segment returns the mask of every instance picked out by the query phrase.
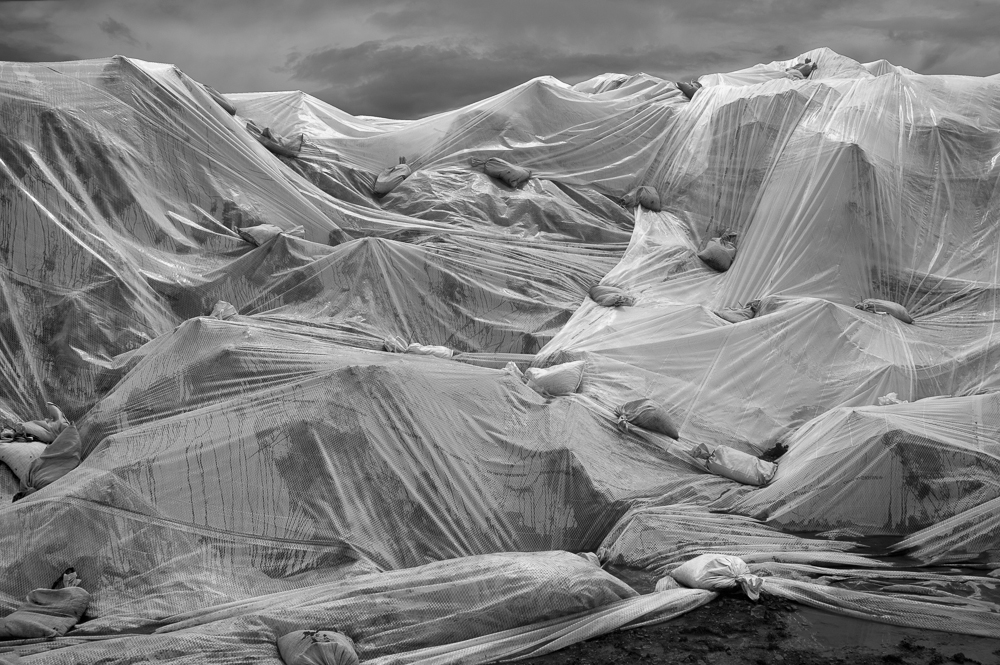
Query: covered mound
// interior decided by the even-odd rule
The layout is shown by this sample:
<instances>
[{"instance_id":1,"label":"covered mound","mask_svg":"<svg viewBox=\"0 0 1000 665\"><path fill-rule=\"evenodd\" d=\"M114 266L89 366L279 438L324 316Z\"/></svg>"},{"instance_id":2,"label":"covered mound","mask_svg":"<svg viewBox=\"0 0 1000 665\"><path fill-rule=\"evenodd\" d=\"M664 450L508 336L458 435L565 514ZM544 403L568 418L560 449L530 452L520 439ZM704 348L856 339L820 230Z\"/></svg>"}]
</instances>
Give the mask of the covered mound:
<instances>
[{"instance_id":1,"label":"covered mound","mask_svg":"<svg viewBox=\"0 0 1000 665\"><path fill-rule=\"evenodd\" d=\"M732 509L754 515L791 530L817 532L840 528L857 530L867 535L907 535L1000 497L1000 392L967 397L928 399L894 405L836 409L798 429L770 485L736 502Z\"/></svg>"},{"instance_id":2,"label":"covered mound","mask_svg":"<svg viewBox=\"0 0 1000 665\"><path fill-rule=\"evenodd\" d=\"M998 368L1000 80L922 75L881 62L864 65L822 48L796 59L701 77L693 94L651 76L606 75L572 86L545 76L466 107L413 122L351 116L303 93L214 94L172 67L123 58L42 65L0 63L0 343L0 436L6 448L31 442L30 425L56 403L80 431L82 463L45 487L30 486L0 463L0 615L74 568L92 599L78 626L52 643L0 645L38 662L277 662L276 639L303 630L341 631L373 663L475 663L540 654L617 628L668 619L714 598L715 590L668 589L642 596L593 565L595 559L664 572L704 554L746 557L758 591L854 616L986 636L996 633L997 596L989 589L956 601L901 600L878 586L824 589L836 569L848 580L888 579L913 558L872 559L860 539L878 534L924 564L1000 565L993 510L1000 495ZM740 484L701 458L722 448L778 461L763 487ZM655 413L659 427L620 419L636 403ZM713 238L726 252L726 266L703 260ZM788 73L807 56L818 67L806 76ZM572 376L563 390L541 384L561 372ZM405 162L389 188L377 176ZM655 193L660 202L638 205L637 192ZM876 406L890 392L906 403Z\"/></svg>"}]
</instances>

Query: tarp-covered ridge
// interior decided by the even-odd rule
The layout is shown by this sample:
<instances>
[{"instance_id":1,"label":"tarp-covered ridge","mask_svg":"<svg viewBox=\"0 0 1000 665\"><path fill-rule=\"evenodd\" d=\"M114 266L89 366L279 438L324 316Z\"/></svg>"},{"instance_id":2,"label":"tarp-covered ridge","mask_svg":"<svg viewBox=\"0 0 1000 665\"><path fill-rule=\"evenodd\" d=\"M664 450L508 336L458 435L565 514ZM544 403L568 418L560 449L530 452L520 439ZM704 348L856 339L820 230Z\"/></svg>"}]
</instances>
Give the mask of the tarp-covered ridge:
<instances>
[{"instance_id":1,"label":"tarp-covered ridge","mask_svg":"<svg viewBox=\"0 0 1000 665\"><path fill-rule=\"evenodd\" d=\"M572 86L545 76L461 109L410 122L350 115L302 92L220 94L173 67L121 57L44 65L0 62L0 655L33 663L479 663L533 657L609 631L671 620L726 593L771 596L870 621L1000 639L1000 275L1000 78L925 76L883 62L863 64L821 48L791 59L677 83L645 75L604 75ZM643 568L661 581L642 595L601 566Z\"/></svg>"}]
</instances>

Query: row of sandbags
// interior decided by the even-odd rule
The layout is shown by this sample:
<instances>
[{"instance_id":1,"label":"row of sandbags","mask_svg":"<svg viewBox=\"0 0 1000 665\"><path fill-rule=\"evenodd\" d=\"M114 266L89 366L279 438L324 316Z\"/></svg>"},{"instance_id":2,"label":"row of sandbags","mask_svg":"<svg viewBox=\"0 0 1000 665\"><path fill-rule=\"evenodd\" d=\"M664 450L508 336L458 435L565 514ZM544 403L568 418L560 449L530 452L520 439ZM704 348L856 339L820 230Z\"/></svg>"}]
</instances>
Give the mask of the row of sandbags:
<instances>
[{"instance_id":1,"label":"row of sandbags","mask_svg":"<svg viewBox=\"0 0 1000 665\"><path fill-rule=\"evenodd\" d=\"M706 470L712 473L746 485L762 486L771 481L777 470L777 465L731 447L722 445L711 448L699 443L692 452L692 456L701 460ZM544 368L530 368L522 373L514 363L508 363L506 371L516 376L541 395L547 397L557 397L575 394L583 383L585 361L573 361ZM623 403L616 408L617 428L624 433L642 430L664 435L675 440L679 439L679 431L666 408L647 398L641 398Z\"/></svg>"}]
</instances>

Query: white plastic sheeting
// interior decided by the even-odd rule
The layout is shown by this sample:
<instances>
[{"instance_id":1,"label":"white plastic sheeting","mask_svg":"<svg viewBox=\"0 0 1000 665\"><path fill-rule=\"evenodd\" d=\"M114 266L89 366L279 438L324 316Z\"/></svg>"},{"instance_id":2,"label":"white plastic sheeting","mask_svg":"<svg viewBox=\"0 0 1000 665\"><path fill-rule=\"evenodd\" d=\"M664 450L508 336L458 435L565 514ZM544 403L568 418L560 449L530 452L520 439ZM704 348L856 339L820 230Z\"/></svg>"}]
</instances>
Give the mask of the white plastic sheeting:
<instances>
[{"instance_id":1,"label":"white plastic sheeting","mask_svg":"<svg viewBox=\"0 0 1000 665\"><path fill-rule=\"evenodd\" d=\"M705 592L588 595L586 589L615 582L579 556L537 574L514 553L484 564L496 552L605 549L631 565L670 567L696 555L671 541L673 524L704 530L699 544L762 559L861 566L857 552L780 532L774 528L898 535L924 561L998 562L988 508L997 499L995 397L976 393L998 388L1000 80L922 76L884 62L863 65L824 49L805 54L819 66L805 81L786 77L787 60L700 78L703 86L690 101L672 83L645 76L606 75L572 86L544 77L466 107L413 122L351 116L301 93L231 94L235 117L176 68L123 58L42 65L0 63L0 415L14 421L36 420L53 401L80 427L85 458L81 466L36 494L0 509L0 608L8 613L24 595L73 565L92 586L89 619L37 662L88 662L121 657L197 662L276 658L273 639L289 630L377 624L387 635L377 647L352 634L364 659L468 663L527 656L611 629L684 612L713 597ZM264 618L275 593L291 603L357 579L389 579L413 589L436 562L482 570L481 602L455 596L440 617L421 642L392 602L355 610L303 603L280 633ZM790 445L771 484L759 490L710 474L689 454L701 444L758 454L781 441ZM582 377L572 394L540 395L520 381L521 370L581 361ZM662 407L681 437L615 427L620 405L644 398ZM715 272L695 256L710 238L737 233L737 256L727 272ZM532 172L516 190L469 165L494 157ZM248 121L301 144L297 158L275 156L246 129ZM413 173L382 198L374 196L375 177L403 157ZM453 359L381 352L386 339L453 350ZM182 630L104 640L108 632L151 627L193 610ZM617 202L642 185L658 192L661 210L624 209ZM601 307L586 294L602 282L627 292L630 306ZM854 308L872 297L905 306L914 323ZM759 300L754 318L730 324L712 313ZM471 617L483 607L517 609L517 626ZM539 592L538 575L571 585L556 601ZM265 223L285 232L250 243L239 232ZM6 503L18 489L14 475L2 468L0 496ZM225 321L206 317L221 300L237 311ZM911 404L872 407L890 392ZM703 508L765 518L709 517ZM232 610L223 618L200 624L194 618Z\"/></svg>"},{"instance_id":2,"label":"white plastic sheeting","mask_svg":"<svg viewBox=\"0 0 1000 665\"><path fill-rule=\"evenodd\" d=\"M736 502L731 508L794 531L816 532L845 527L871 535L907 535L1000 497L1000 392L966 397L930 399L885 406L847 407L831 411L799 429L789 442L789 451L781 459L776 476L768 486Z\"/></svg>"}]
</instances>

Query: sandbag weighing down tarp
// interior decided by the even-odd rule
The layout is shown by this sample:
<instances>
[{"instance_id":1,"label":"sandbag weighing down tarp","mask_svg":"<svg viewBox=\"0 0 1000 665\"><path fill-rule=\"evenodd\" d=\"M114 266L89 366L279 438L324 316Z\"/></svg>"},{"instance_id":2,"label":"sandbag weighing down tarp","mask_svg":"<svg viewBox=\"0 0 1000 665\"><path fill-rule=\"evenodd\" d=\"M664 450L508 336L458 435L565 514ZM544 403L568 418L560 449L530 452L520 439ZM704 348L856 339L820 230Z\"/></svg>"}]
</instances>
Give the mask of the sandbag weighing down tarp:
<instances>
[{"instance_id":1,"label":"sandbag weighing down tarp","mask_svg":"<svg viewBox=\"0 0 1000 665\"><path fill-rule=\"evenodd\" d=\"M285 665L357 665L359 661L353 641L347 636L339 632L327 631L301 630L286 634L279 638L277 642L279 653Z\"/></svg>"},{"instance_id":2,"label":"sandbag weighing down tarp","mask_svg":"<svg viewBox=\"0 0 1000 665\"><path fill-rule=\"evenodd\" d=\"M663 434L675 440L679 438L679 431L664 408L652 401L646 398L628 402L615 409L618 417L617 426L623 432L630 432L636 427L657 433Z\"/></svg>"},{"instance_id":3,"label":"sandbag weighing down tarp","mask_svg":"<svg viewBox=\"0 0 1000 665\"><path fill-rule=\"evenodd\" d=\"M86 590L79 587L68 587L59 589L37 589L29 593L24 605L0 622L0 640L60 637L76 625L87 609L91 596Z\"/></svg>"},{"instance_id":4,"label":"sandbag weighing down tarp","mask_svg":"<svg viewBox=\"0 0 1000 665\"><path fill-rule=\"evenodd\" d=\"M576 393L582 383L585 361L574 361L555 365L546 369L536 368L529 368L524 374L528 387L545 396L562 396Z\"/></svg>"},{"instance_id":5,"label":"sandbag weighing down tarp","mask_svg":"<svg viewBox=\"0 0 1000 665\"><path fill-rule=\"evenodd\" d=\"M670 573L672 578L686 587L716 591L740 586L752 600L758 600L763 582L762 578L752 574L746 563L736 556L706 553L687 561Z\"/></svg>"},{"instance_id":6,"label":"sandbag weighing down tarp","mask_svg":"<svg viewBox=\"0 0 1000 665\"><path fill-rule=\"evenodd\" d=\"M766 485L774 476L777 470L777 465L760 459L754 456L727 446L719 446L710 452L705 445L701 444L691 453L695 456L704 458L706 467L710 472L746 485L761 486Z\"/></svg>"},{"instance_id":7,"label":"sandbag weighing down tarp","mask_svg":"<svg viewBox=\"0 0 1000 665\"><path fill-rule=\"evenodd\" d=\"M377 175L373 189L375 195L380 197L386 195L394 189L408 177L412 174L411 167L406 164L405 157L401 157L398 164L384 170Z\"/></svg>"},{"instance_id":8,"label":"sandbag weighing down tarp","mask_svg":"<svg viewBox=\"0 0 1000 665\"><path fill-rule=\"evenodd\" d=\"M737 235L736 233L725 233L719 237L713 238L709 241L704 249L696 255L704 262L704 263L716 271L723 272L727 271L730 267L736 256L736 247L735 242Z\"/></svg>"},{"instance_id":9,"label":"sandbag weighing down tarp","mask_svg":"<svg viewBox=\"0 0 1000 665\"><path fill-rule=\"evenodd\" d=\"M653 187L647 186L640 186L627 194L622 200L622 206L629 208L633 208L638 206L654 212L661 212L661 201L658 193Z\"/></svg>"},{"instance_id":10,"label":"sandbag weighing down tarp","mask_svg":"<svg viewBox=\"0 0 1000 665\"><path fill-rule=\"evenodd\" d=\"M479 159L475 158L470 161L471 166L478 168L481 167L486 174L492 177L500 180L510 187L517 188L524 184L530 179L532 172L528 170L496 157L491 157L486 159Z\"/></svg>"},{"instance_id":11,"label":"sandbag weighing down tarp","mask_svg":"<svg viewBox=\"0 0 1000 665\"><path fill-rule=\"evenodd\" d=\"M912 324L913 320L907 310L903 305L890 301L879 299L866 299L856 305L855 308L868 312L878 314L887 314L907 324Z\"/></svg>"},{"instance_id":12,"label":"sandbag weighing down tarp","mask_svg":"<svg viewBox=\"0 0 1000 665\"><path fill-rule=\"evenodd\" d=\"M597 284L589 290L588 294L591 299L599 305L605 307L612 307L630 306L634 304L635 299L622 289L617 287Z\"/></svg>"}]
</instances>

